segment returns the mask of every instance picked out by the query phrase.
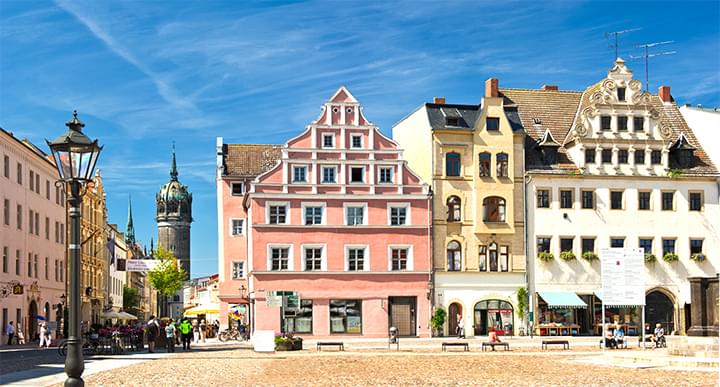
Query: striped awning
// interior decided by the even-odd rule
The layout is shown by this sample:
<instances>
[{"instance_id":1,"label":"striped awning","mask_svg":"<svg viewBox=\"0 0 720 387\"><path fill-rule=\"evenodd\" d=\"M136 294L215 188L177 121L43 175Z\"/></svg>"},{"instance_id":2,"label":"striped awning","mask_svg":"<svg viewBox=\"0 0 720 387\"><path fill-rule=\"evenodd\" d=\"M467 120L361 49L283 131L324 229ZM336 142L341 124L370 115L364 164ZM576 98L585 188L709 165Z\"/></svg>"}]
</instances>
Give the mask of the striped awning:
<instances>
[{"instance_id":1,"label":"striped awning","mask_svg":"<svg viewBox=\"0 0 720 387\"><path fill-rule=\"evenodd\" d=\"M546 302L549 308L588 308L585 302L573 292L551 291L541 291L543 292L538 292L540 297Z\"/></svg>"}]
</instances>

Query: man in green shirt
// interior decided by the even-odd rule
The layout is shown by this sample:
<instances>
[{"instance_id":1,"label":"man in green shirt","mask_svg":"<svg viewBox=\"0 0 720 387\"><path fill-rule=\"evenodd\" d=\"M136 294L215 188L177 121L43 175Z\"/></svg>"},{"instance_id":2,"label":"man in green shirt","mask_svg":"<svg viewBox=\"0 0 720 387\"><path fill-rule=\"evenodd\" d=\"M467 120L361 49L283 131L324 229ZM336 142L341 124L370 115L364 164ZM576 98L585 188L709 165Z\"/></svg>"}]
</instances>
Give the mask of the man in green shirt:
<instances>
[{"instance_id":1,"label":"man in green shirt","mask_svg":"<svg viewBox=\"0 0 720 387\"><path fill-rule=\"evenodd\" d=\"M190 344L192 332L192 326L187 318L183 318L183 319L178 327L182 337L183 350L190 350Z\"/></svg>"}]
</instances>

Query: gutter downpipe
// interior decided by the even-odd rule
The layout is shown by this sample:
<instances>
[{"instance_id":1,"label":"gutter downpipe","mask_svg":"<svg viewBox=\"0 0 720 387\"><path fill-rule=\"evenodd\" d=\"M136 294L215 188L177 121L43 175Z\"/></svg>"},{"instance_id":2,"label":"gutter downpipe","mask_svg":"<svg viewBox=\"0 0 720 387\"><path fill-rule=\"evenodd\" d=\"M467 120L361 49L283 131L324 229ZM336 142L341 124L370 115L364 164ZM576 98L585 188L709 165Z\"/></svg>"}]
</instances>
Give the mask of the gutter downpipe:
<instances>
[{"instance_id":1,"label":"gutter downpipe","mask_svg":"<svg viewBox=\"0 0 720 387\"><path fill-rule=\"evenodd\" d=\"M527 287L528 301L528 315L532 314L533 318L532 320L528 318L528 327L530 337L533 337L534 304L534 293L535 291L531 273L531 257L529 256L529 252L528 243L529 245L528 217L527 194L528 186L532 179L525 171L523 174L523 203L524 225L524 236L525 242L524 246L526 261L526 270L525 275ZM523 142L523 171L525 168L525 146Z\"/></svg>"}]
</instances>

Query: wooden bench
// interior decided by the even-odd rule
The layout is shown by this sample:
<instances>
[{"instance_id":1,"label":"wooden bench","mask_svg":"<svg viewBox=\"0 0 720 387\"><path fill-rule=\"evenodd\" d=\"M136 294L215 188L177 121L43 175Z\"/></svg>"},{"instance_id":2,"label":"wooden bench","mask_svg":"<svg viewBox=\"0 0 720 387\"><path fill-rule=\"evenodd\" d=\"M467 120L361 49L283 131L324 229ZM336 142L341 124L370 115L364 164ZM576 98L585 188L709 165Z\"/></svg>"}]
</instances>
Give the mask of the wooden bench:
<instances>
[{"instance_id":1,"label":"wooden bench","mask_svg":"<svg viewBox=\"0 0 720 387\"><path fill-rule=\"evenodd\" d=\"M494 351L496 346L500 346L504 348L504 352L509 350L509 343L503 342L483 342L481 348L483 352L485 351L486 347L491 347L493 352Z\"/></svg>"},{"instance_id":2,"label":"wooden bench","mask_svg":"<svg viewBox=\"0 0 720 387\"><path fill-rule=\"evenodd\" d=\"M448 346L449 347L463 347L465 351L469 351L469 344L466 342L443 342L442 345L442 351L446 351Z\"/></svg>"},{"instance_id":3,"label":"wooden bench","mask_svg":"<svg viewBox=\"0 0 720 387\"><path fill-rule=\"evenodd\" d=\"M344 351L344 343L342 342L317 342L317 351L320 351L322 347L326 347L330 346L333 347L337 347L339 351Z\"/></svg>"},{"instance_id":4,"label":"wooden bench","mask_svg":"<svg viewBox=\"0 0 720 387\"><path fill-rule=\"evenodd\" d=\"M543 340L541 346L542 350L547 350L548 345L563 345L563 349L570 349L569 341L567 340Z\"/></svg>"}]
</instances>

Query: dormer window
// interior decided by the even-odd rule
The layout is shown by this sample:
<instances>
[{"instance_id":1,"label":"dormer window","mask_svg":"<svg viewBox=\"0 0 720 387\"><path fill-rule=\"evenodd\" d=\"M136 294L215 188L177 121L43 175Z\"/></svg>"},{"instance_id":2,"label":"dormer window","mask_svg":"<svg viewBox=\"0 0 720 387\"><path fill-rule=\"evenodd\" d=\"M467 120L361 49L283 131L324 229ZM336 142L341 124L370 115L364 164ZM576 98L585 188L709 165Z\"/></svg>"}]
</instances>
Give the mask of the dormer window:
<instances>
[{"instance_id":1,"label":"dormer window","mask_svg":"<svg viewBox=\"0 0 720 387\"><path fill-rule=\"evenodd\" d=\"M624 87L618 87L617 89L617 93L618 101L625 101L626 99L626 88Z\"/></svg>"},{"instance_id":2,"label":"dormer window","mask_svg":"<svg viewBox=\"0 0 720 387\"><path fill-rule=\"evenodd\" d=\"M678 166L682 168L687 168L692 166L693 160L693 155L695 147L691 145L683 133L681 133L677 140L669 147L670 154L674 163Z\"/></svg>"},{"instance_id":3,"label":"dormer window","mask_svg":"<svg viewBox=\"0 0 720 387\"><path fill-rule=\"evenodd\" d=\"M459 119L456 117L446 117L446 126L459 126Z\"/></svg>"},{"instance_id":4,"label":"dormer window","mask_svg":"<svg viewBox=\"0 0 720 387\"><path fill-rule=\"evenodd\" d=\"M498 131L499 129L499 118L495 117L487 117L486 120L486 129L489 131Z\"/></svg>"},{"instance_id":5,"label":"dormer window","mask_svg":"<svg viewBox=\"0 0 720 387\"><path fill-rule=\"evenodd\" d=\"M602 115L604 116L600 116L600 129L603 131L610 131L611 129L611 118L610 116Z\"/></svg>"}]
</instances>

